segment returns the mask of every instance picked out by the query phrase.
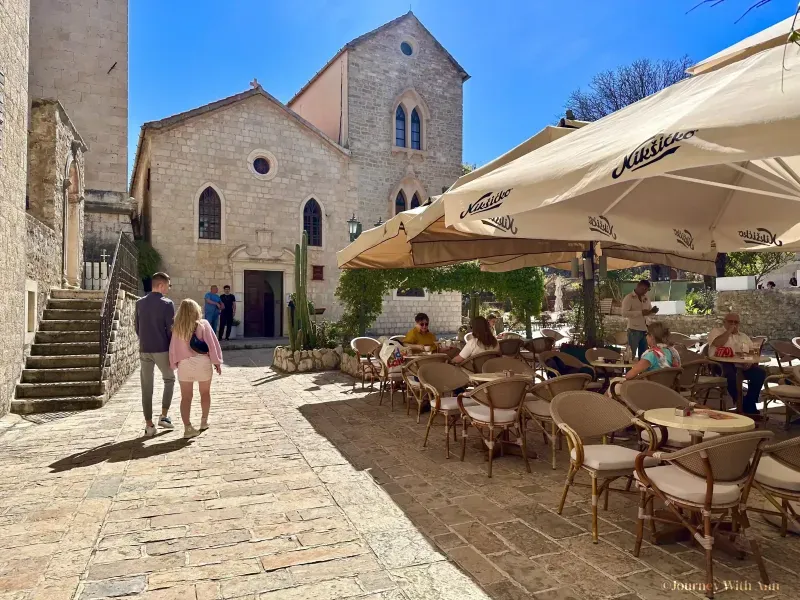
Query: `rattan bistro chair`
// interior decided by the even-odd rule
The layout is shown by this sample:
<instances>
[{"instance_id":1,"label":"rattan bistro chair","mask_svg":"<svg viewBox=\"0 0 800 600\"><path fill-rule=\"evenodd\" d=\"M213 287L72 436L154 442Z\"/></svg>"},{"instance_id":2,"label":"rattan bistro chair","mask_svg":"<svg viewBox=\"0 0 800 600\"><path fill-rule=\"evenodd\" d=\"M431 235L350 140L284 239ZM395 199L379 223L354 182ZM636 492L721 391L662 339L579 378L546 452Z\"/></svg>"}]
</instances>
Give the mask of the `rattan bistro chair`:
<instances>
[{"instance_id":1,"label":"rattan bistro chair","mask_svg":"<svg viewBox=\"0 0 800 600\"><path fill-rule=\"evenodd\" d=\"M723 535L732 539L738 536L744 542L749 522L743 506L758 466L762 444L773 437L772 431L758 431L723 436L673 452L645 451L636 458L636 477L640 491L640 505L634 556L639 556L643 536L645 519L650 522L651 531L656 534L656 522L678 523L687 529L704 550L706 558L706 597L714 597L713 558L714 534L721 523L729 518L733 529ZM750 549L758 565L762 583L769 584L768 576L755 539L750 537ZM671 518L657 515L653 509L654 499L659 499L671 514ZM665 462L663 466L648 467L647 461L654 459ZM717 543L725 543L721 537Z\"/></svg>"},{"instance_id":2,"label":"rattan bistro chair","mask_svg":"<svg viewBox=\"0 0 800 600\"><path fill-rule=\"evenodd\" d=\"M465 457L469 425L477 429L488 452L488 477L492 477L494 447L500 435L513 430L519 434L517 440L521 447L527 471L531 472L527 454L526 438L520 428L520 413L531 379L523 376L510 376L500 378L480 385L470 392L469 397L475 404L466 403L466 398L459 396L457 400L461 410L463 427L461 457L462 462ZM502 453L502 441L500 447Z\"/></svg>"},{"instance_id":3,"label":"rattan bistro chair","mask_svg":"<svg viewBox=\"0 0 800 600\"><path fill-rule=\"evenodd\" d=\"M769 404L773 402L779 402L783 404L785 413L785 422L784 427L787 431L790 428L793 418L800 416L800 366L794 366L790 373L782 375L771 375L766 378L762 395L763 405L763 418L767 420ZM778 384L770 387L769 383L776 383Z\"/></svg>"},{"instance_id":4,"label":"rattan bistro chair","mask_svg":"<svg viewBox=\"0 0 800 600\"><path fill-rule=\"evenodd\" d=\"M532 421L541 430L545 443L551 444L551 456L552 468L556 470L556 450L561 448L561 435L550 413L550 404L553 398L563 392L584 390L591 381L591 377L587 374L580 373L570 375L560 376L548 379L532 387L526 397L521 416L521 423L523 434L527 429L527 422Z\"/></svg>"},{"instance_id":5,"label":"rattan bistro chair","mask_svg":"<svg viewBox=\"0 0 800 600\"><path fill-rule=\"evenodd\" d=\"M498 340L499 350L502 355L517 358L521 358L521 351L523 348L525 341L521 338L506 338Z\"/></svg>"},{"instance_id":6,"label":"rattan bistro chair","mask_svg":"<svg viewBox=\"0 0 800 600\"><path fill-rule=\"evenodd\" d=\"M458 390L462 390L469 385L469 378L460 368L454 365L429 361L420 365L417 374L422 387L429 400L431 409L426 431L423 447L427 447L427 442L432 424L438 414L442 414L445 418L446 459L450 457L450 446L449 441L450 431L452 426L455 441L456 432L455 425L461 415L460 405L463 391L456 398L452 394ZM470 400L466 400L464 404L469 404Z\"/></svg>"},{"instance_id":7,"label":"rattan bistro chair","mask_svg":"<svg viewBox=\"0 0 800 600\"><path fill-rule=\"evenodd\" d=\"M418 378L418 370L422 364L433 363L446 363L448 360L448 354L434 354L415 357L405 362L402 367L401 371L405 384L407 396L407 415L410 413L411 397L416 401L418 406L417 415L417 423L420 422L422 408L426 399L426 393Z\"/></svg>"},{"instance_id":8,"label":"rattan bistro chair","mask_svg":"<svg viewBox=\"0 0 800 600\"><path fill-rule=\"evenodd\" d=\"M654 431L650 425L636 417L622 404L607 396L588 391L575 391L558 394L551 402L551 416L561 432L567 439L570 451L570 464L558 512L562 513L568 492L572 485L582 485L574 482L575 476L583 469L591 476L592 514L592 526L593 542L598 544L597 508L599 496L606 492L604 508L608 507L608 494L612 489L609 485L615 480L622 477L632 481L634 464L638 454L635 450L612 444L587 444L583 441L590 438L606 437L633 424L649 432L652 440L656 439ZM650 458L647 465L656 465L658 460ZM598 479L603 482L598 486Z\"/></svg>"},{"instance_id":9,"label":"rattan bistro chair","mask_svg":"<svg viewBox=\"0 0 800 600\"><path fill-rule=\"evenodd\" d=\"M534 371L524 360L508 356L492 357L482 364L482 373L498 373L506 371L519 375L525 375L534 376Z\"/></svg>"},{"instance_id":10,"label":"rattan bistro chair","mask_svg":"<svg viewBox=\"0 0 800 600\"><path fill-rule=\"evenodd\" d=\"M790 519L795 532L800 528L800 518L790 502L800 502L800 436L777 443L764 446L752 485L776 508L777 512L764 508L748 507L747 511L777 516L781 518L780 532L782 537L786 536Z\"/></svg>"},{"instance_id":11,"label":"rattan bistro chair","mask_svg":"<svg viewBox=\"0 0 800 600\"><path fill-rule=\"evenodd\" d=\"M373 386L375 380L380 378L381 368L380 360L375 356L375 352L381 345L379 341L373 338L367 337L358 337L351 340L351 349L355 352L359 365L358 370L361 376L362 386L364 390L366 378L370 377L371 386ZM354 380L353 388L355 388L356 380Z\"/></svg>"},{"instance_id":12,"label":"rattan bistro chair","mask_svg":"<svg viewBox=\"0 0 800 600\"><path fill-rule=\"evenodd\" d=\"M591 362L603 359L610 364L621 360L622 356L619 352L606 348L591 348L586 351L586 359ZM606 387L609 383L614 374L620 374L620 369L609 364L609 367L595 367L598 378L604 378Z\"/></svg>"},{"instance_id":13,"label":"rattan bistro chair","mask_svg":"<svg viewBox=\"0 0 800 600\"><path fill-rule=\"evenodd\" d=\"M570 354L558 351L543 352L539 356L539 361L543 366L548 376L561 376L562 374L556 370L548 366L547 362L553 359L558 359L567 367L573 369L580 369L591 376L592 380L585 389L598 391L602 389L603 383L596 381L597 377L596 369L574 356Z\"/></svg>"},{"instance_id":14,"label":"rattan bistro chair","mask_svg":"<svg viewBox=\"0 0 800 600\"><path fill-rule=\"evenodd\" d=\"M538 355L544 352L553 350L555 345L555 339L548 337L541 337L528 340L524 343L524 349L528 351L530 354L523 353L523 358L536 369L538 368L544 375L544 372L538 359Z\"/></svg>"},{"instance_id":15,"label":"rattan bistro chair","mask_svg":"<svg viewBox=\"0 0 800 600\"><path fill-rule=\"evenodd\" d=\"M633 379L628 381L649 381L677 391L679 388L679 383L682 373L682 368L664 368L643 372ZM612 381L610 388L611 395L618 401L622 401L618 393L619 387L627 381L621 378L618 378Z\"/></svg>"},{"instance_id":16,"label":"rattan bistro chair","mask_svg":"<svg viewBox=\"0 0 800 600\"><path fill-rule=\"evenodd\" d=\"M496 350L490 350L492 351L481 352L473 355L461 363L460 366L467 371L474 373L483 373L482 368L485 362L493 358L501 356L500 352Z\"/></svg>"},{"instance_id":17,"label":"rattan bistro chair","mask_svg":"<svg viewBox=\"0 0 800 600\"><path fill-rule=\"evenodd\" d=\"M795 360L800 360L800 349L792 342L781 340L772 340L769 344L772 348L775 354L778 364L779 369L782 373L786 373L793 368L792 361Z\"/></svg>"}]
</instances>

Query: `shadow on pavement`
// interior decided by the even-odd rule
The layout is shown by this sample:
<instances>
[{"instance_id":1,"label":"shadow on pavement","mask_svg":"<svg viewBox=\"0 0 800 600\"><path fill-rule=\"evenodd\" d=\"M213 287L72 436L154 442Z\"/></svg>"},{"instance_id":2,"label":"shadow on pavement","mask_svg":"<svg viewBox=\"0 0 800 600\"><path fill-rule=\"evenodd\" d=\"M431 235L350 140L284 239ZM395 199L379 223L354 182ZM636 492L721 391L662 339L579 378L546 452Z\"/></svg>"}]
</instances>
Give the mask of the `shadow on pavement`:
<instances>
[{"instance_id":1,"label":"shadow on pavement","mask_svg":"<svg viewBox=\"0 0 800 600\"><path fill-rule=\"evenodd\" d=\"M106 443L91 449L73 454L50 464L51 472L62 472L77 468L89 467L104 462L112 463L147 458L176 451L186 447L192 440L180 437L167 442L144 445L145 440L156 439L168 434L164 431L153 438L141 437L116 443Z\"/></svg>"}]
</instances>

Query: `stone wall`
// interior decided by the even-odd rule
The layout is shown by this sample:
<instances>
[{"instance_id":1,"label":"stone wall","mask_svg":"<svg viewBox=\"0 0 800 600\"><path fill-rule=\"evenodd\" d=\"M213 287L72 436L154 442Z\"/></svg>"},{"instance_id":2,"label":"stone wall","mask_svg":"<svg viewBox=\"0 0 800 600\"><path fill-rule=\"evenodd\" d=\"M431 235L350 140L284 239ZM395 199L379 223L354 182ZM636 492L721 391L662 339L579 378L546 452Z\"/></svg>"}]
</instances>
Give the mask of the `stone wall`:
<instances>
[{"instance_id":1,"label":"stone wall","mask_svg":"<svg viewBox=\"0 0 800 600\"><path fill-rule=\"evenodd\" d=\"M716 309L720 316L728 312L735 312L739 314L741 319L741 330L749 335L763 335L773 339L780 339L789 340L800 335L800 290L753 290L749 291L739 291L719 292L717 296Z\"/></svg>"},{"instance_id":2,"label":"stone wall","mask_svg":"<svg viewBox=\"0 0 800 600\"><path fill-rule=\"evenodd\" d=\"M4 342L0 347L0 416L7 411L22 365L25 325L25 245L22 241L26 233L25 204L27 153L28 75L28 46L29 0L3 0L0 4L0 288L3 292L0 302L0 328L3 332Z\"/></svg>"},{"instance_id":3,"label":"stone wall","mask_svg":"<svg viewBox=\"0 0 800 600\"><path fill-rule=\"evenodd\" d=\"M117 300L117 304L109 352L103 372L103 378L105 382L105 389L106 399L110 398L136 369L139 363L138 339L135 332L134 320L137 297L120 290Z\"/></svg>"},{"instance_id":4,"label":"stone wall","mask_svg":"<svg viewBox=\"0 0 800 600\"><path fill-rule=\"evenodd\" d=\"M442 293L428 294L428 298L399 297L395 298L388 296L384 298L383 311L374 324L368 331L369 335L399 335L404 334L414 326L416 313L423 312L427 314L430 320L430 330L438 334L451 334L457 332L461 322L461 305L462 297L460 293Z\"/></svg>"},{"instance_id":5,"label":"stone wall","mask_svg":"<svg viewBox=\"0 0 800 600\"><path fill-rule=\"evenodd\" d=\"M59 287L61 283L62 271L62 239L54 230L44 224L31 214L27 214L26 222L27 226L25 242L26 256L26 278L37 282L37 314L36 321L37 329L47 303L51 289Z\"/></svg>"},{"instance_id":6,"label":"stone wall","mask_svg":"<svg viewBox=\"0 0 800 600\"><path fill-rule=\"evenodd\" d=\"M124 232L134 239L134 233L132 223L132 216L135 212L135 202L125 194L125 201L121 200L118 194L109 192L101 193L90 191L87 195L85 204L84 237L87 247L93 252L99 255L101 249L106 249L107 253L113 254L120 232Z\"/></svg>"},{"instance_id":7,"label":"stone wall","mask_svg":"<svg viewBox=\"0 0 800 600\"><path fill-rule=\"evenodd\" d=\"M30 13L30 93L32 98L53 98L59 100L69 113L91 149L86 168L86 187L92 190L127 191L128 64L128 0L32 0Z\"/></svg>"},{"instance_id":8,"label":"stone wall","mask_svg":"<svg viewBox=\"0 0 800 600\"><path fill-rule=\"evenodd\" d=\"M343 351L341 346L334 349L321 349L297 351L292 352L290 348L278 346L274 349L273 360L273 367L288 373L332 370L336 370L340 368Z\"/></svg>"},{"instance_id":9,"label":"stone wall","mask_svg":"<svg viewBox=\"0 0 800 600\"><path fill-rule=\"evenodd\" d=\"M696 334L705 334L711 329L719 324L720 320L718 316L714 315L660 315L654 319L667 325L672 332L677 332L689 335ZM616 315L604 316L604 327L606 335L610 335L621 331L625 331L627 326L625 318Z\"/></svg>"}]
</instances>

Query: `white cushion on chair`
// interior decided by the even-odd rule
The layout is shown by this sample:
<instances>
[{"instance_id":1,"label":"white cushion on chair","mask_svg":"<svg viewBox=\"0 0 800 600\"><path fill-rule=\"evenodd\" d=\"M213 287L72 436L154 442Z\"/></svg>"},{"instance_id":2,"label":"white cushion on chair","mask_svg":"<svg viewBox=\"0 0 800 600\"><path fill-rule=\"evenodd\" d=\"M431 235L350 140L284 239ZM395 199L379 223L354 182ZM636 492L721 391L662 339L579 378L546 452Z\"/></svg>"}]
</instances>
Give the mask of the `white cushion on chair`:
<instances>
[{"instance_id":1,"label":"white cushion on chair","mask_svg":"<svg viewBox=\"0 0 800 600\"><path fill-rule=\"evenodd\" d=\"M770 487L796 491L800 491L800 472L797 471L779 462L771 456L763 456L760 461L755 476L755 480Z\"/></svg>"},{"instance_id":2,"label":"white cushion on chair","mask_svg":"<svg viewBox=\"0 0 800 600\"><path fill-rule=\"evenodd\" d=\"M692 445L692 439L688 431L681 429L667 427L668 434L667 445L674 447L687 447ZM703 437L703 441L707 441L720 436L720 434L715 432L706 432ZM640 437L646 442L650 441L649 431L643 430ZM654 427L658 442L661 440L662 433L660 428Z\"/></svg>"},{"instance_id":3,"label":"white cushion on chair","mask_svg":"<svg viewBox=\"0 0 800 600\"><path fill-rule=\"evenodd\" d=\"M531 414L542 417L551 418L550 411L550 403L532 394L527 394L524 404L525 407Z\"/></svg>"},{"instance_id":4,"label":"white cushion on chair","mask_svg":"<svg viewBox=\"0 0 800 600\"><path fill-rule=\"evenodd\" d=\"M584 454L584 459L583 464L587 467L598 470L620 470L630 468L633 472L636 457L640 453L635 450L612 444L596 444L583 446ZM658 464L657 460L649 456L645 461L645 465L651 465ZM576 457L576 452L574 448L569 455L574 461Z\"/></svg>"},{"instance_id":5,"label":"white cushion on chair","mask_svg":"<svg viewBox=\"0 0 800 600\"><path fill-rule=\"evenodd\" d=\"M479 421L488 423L490 418L490 410L488 406L476 403L471 405L465 405L465 409L470 418ZM510 409L495 409L494 414L495 424L506 424L515 422L517 419L517 411Z\"/></svg>"},{"instance_id":6,"label":"white cushion on chair","mask_svg":"<svg viewBox=\"0 0 800 600\"><path fill-rule=\"evenodd\" d=\"M725 377L715 376L710 376L702 375L698 377L697 384L706 386L713 385L727 385L727 380Z\"/></svg>"},{"instance_id":7,"label":"white cushion on chair","mask_svg":"<svg viewBox=\"0 0 800 600\"><path fill-rule=\"evenodd\" d=\"M800 398L800 386L790 385L785 385L781 384L783 385L771 386L768 389L770 394L781 397L794 398Z\"/></svg>"},{"instance_id":8,"label":"white cushion on chair","mask_svg":"<svg viewBox=\"0 0 800 600\"><path fill-rule=\"evenodd\" d=\"M693 475L674 465L665 465L646 469L645 473L655 486L665 494L674 498L702 505L705 501L706 489L706 479ZM726 483L715 483L712 492L712 505L727 504L736 502L740 495L739 485Z\"/></svg>"},{"instance_id":9,"label":"white cushion on chair","mask_svg":"<svg viewBox=\"0 0 800 600\"><path fill-rule=\"evenodd\" d=\"M415 376L410 376L408 379L407 384L408 382L409 387L416 389L420 388L420 383L417 377Z\"/></svg>"}]
</instances>

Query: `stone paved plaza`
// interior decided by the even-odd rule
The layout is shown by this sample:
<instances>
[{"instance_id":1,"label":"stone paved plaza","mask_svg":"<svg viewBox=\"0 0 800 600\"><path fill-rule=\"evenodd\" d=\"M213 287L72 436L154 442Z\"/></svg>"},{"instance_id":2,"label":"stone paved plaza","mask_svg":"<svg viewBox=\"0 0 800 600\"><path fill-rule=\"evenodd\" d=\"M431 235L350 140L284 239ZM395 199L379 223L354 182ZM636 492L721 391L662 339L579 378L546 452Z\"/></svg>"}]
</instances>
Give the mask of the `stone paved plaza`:
<instances>
[{"instance_id":1,"label":"stone paved plaza","mask_svg":"<svg viewBox=\"0 0 800 600\"><path fill-rule=\"evenodd\" d=\"M394 413L370 391L353 390L351 378L336 372L284 377L270 370L268 350L228 352L226 369L215 385L210 429L195 440L183 441L177 431L142 440L137 376L127 383L105 408L38 424L8 416L0 421L0 600L61 600L133 597L151 600L278 599L460 600L691 598L699 595L673 590L673 585L702 583L703 556L686 545L644 546L639 560L632 556L636 510L634 499L612 494L609 512L601 512L599 545L591 544L588 490L582 487L570 496L562 518L555 513L566 468L564 451L554 472L544 458L532 462L533 474L527 474L519 457L499 457L490 481L481 451L470 446L465 463L444 457L444 427L434 427L428 450L421 449L425 428L396 401ZM760 591L755 563L718 554L715 575L746 589L717 594L725 598L800 597L800 539L782 539L757 516L752 518L777 591ZM547 457L541 438L531 435L532 447ZM178 422L177 398L171 415Z\"/></svg>"}]
</instances>

